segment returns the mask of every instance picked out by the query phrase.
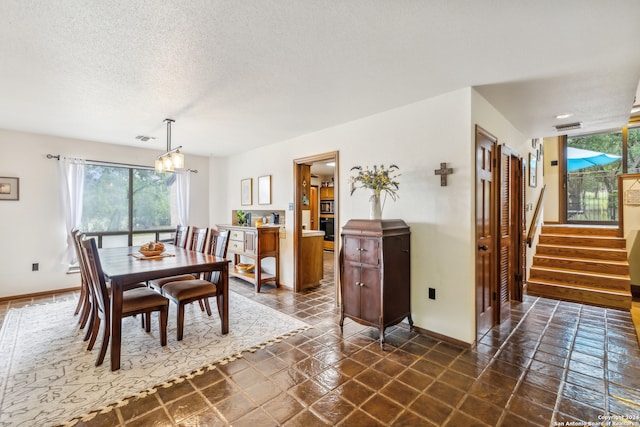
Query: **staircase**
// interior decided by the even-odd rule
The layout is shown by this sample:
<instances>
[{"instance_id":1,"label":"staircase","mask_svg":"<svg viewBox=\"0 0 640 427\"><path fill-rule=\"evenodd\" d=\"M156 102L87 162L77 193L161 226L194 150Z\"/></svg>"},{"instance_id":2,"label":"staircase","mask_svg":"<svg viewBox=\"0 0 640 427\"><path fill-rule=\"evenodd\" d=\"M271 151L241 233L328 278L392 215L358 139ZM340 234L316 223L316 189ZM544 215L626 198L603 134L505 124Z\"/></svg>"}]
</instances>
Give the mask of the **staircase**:
<instances>
[{"instance_id":1,"label":"staircase","mask_svg":"<svg viewBox=\"0 0 640 427\"><path fill-rule=\"evenodd\" d=\"M527 283L527 293L531 295L578 302L588 304L630 310L632 298L630 288L630 281L625 238L617 237L617 228L545 225L542 229Z\"/></svg>"}]
</instances>

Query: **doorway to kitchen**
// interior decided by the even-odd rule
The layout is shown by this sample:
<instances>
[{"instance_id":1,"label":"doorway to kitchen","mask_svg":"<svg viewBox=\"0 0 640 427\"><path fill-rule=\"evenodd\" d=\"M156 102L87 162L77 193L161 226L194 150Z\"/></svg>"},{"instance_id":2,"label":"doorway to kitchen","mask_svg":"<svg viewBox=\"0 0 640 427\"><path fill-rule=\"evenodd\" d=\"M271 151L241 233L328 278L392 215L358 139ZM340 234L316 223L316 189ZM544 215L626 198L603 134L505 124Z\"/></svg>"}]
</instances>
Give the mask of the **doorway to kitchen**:
<instances>
[{"instance_id":1,"label":"doorway to kitchen","mask_svg":"<svg viewBox=\"0 0 640 427\"><path fill-rule=\"evenodd\" d=\"M338 151L310 156L294 160L294 224L293 228L294 236L294 291L298 292L308 287L327 285L333 283L336 301L339 301L339 271L337 267L339 259L339 243L337 238L339 225L338 192ZM318 253L322 255L320 261L310 257L305 240L314 232L318 232L322 237L318 239L322 247ZM323 266L323 278L316 283L307 281L309 269L318 262L322 262Z\"/></svg>"}]
</instances>

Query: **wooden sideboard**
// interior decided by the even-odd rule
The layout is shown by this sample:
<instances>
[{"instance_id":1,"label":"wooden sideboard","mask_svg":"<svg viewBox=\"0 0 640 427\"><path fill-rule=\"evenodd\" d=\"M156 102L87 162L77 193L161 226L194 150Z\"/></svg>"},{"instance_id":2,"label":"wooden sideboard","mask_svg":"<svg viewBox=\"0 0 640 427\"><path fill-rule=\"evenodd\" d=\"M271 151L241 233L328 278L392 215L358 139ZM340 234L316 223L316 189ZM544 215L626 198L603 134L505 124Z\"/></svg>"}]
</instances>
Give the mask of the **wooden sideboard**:
<instances>
[{"instance_id":1,"label":"wooden sideboard","mask_svg":"<svg viewBox=\"0 0 640 427\"><path fill-rule=\"evenodd\" d=\"M410 292L410 229L403 220L349 220L342 230L342 248L340 260L342 306L340 324L342 329L345 316L361 324L378 327L380 332L380 344L383 349L385 328L397 324L407 317L410 327L412 327Z\"/></svg>"},{"instance_id":2,"label":"wooden sideboard","mask_svg":"<svg viewBox=\"0 0 640 427\"><path fill-rule=\"evenodd\" d=\"M273 282L276 287L279 287L279 238L280 226L266 226L254 227L227 225L217 225L218 229L223 230L229 230L229 241L227 254L232 263L229 270L229 275L240 278L255 285L256 292L260 292L262 283ZM244 272L237 269L236 265L241 262L241 257L248 258L252 260L255 266L252 272ZM263 271L262 263L265 258L274 258L275 264L275 273L268 273Z\"/></svg>"}]
</instances>

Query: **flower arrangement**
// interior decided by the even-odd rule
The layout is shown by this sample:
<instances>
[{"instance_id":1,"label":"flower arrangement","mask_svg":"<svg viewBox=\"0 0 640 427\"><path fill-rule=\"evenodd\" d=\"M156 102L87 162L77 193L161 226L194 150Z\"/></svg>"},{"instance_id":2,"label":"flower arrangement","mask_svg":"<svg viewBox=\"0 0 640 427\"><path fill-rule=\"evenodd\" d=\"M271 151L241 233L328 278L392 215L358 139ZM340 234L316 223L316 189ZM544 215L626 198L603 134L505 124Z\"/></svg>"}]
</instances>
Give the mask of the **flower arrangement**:
<instances>
[{"instance_id":1,"label":"flower arrangement","mask_svg":"<svg viewBox=\"0 0 640 427\"><path fill-rule=\"evenodd\" d=\"M351 171L357 170L359 174L351 177L351 196L357 188L365 188L371 190L378 199L383 191L391 197L394 201L398 198L397 191L399 188L399 183L396 179L401 175L398 173L399 167L393 164L387 168L383 165L378 166L374 165L372 170L367 165L364 169L360 166L351 167Z\"/></svg>"}]
</instances>

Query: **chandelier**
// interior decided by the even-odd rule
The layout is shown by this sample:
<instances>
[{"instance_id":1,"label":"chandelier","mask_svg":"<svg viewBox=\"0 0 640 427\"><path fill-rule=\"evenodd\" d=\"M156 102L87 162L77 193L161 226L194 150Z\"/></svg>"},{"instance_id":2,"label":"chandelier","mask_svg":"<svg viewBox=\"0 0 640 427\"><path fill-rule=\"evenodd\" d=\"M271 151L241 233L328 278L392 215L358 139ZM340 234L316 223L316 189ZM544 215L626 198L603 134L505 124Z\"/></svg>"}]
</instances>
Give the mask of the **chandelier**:
<instances>
[{"instance_id":1,"label":"chandelier","mask_svg":"<svg viewBox=\"0 0 640 427\"><path fill-rule=\"evenodd\" d=\"M184 155L179 151L182 147L181 145L174 149L171 148L171 123L176 121L172 119L165 119L164 121L167 125L167 151L155 160L155 171L159 173L172 171L184 168Z\"/></svg>"}]
</instances>

